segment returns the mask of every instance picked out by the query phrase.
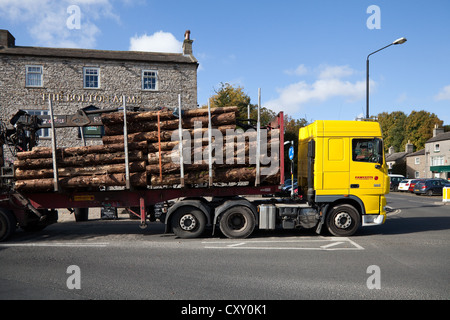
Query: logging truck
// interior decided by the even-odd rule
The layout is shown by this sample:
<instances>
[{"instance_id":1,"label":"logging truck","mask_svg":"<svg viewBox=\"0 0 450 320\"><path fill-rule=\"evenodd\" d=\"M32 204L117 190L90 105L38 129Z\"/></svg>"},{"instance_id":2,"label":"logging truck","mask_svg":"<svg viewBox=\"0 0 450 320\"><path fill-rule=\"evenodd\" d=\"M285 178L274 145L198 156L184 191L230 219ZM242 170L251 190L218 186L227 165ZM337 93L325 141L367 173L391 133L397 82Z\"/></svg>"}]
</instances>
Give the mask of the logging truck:
<instances>
[{"instance_id":1,"label":"logging truck","mask_svg":"<svg viewBox=\"0 0 450 320\"><path fill-rule=\"evenodd\" d=\"M269 123L262 126L259 118L255 121L236 119L237 108L225 108L181 110L181 101L175 110L143 111L124 106L118 109L89 111L82 110L71 116L53 115L52 101L49 101L49 116L32 116L21 110L7 124L1 124L0 241L4 241L19 227L27 231L36 231L58 221L57 210L69 208L78 216L92 208L104 207L129 208L140 220L140 228L146 228L148 221L159 221L165 224L165 230L181 238L195 238L210 229L213 236L218 230L225 236L231 238L247 238L256 229L314 229L319 234L325 229L334 236L351 236L362 226L380 225L385 222L386 193L390 192L380 127L375 121L316 121L299 130L296 159L289 155L290 161L297 161L298 194L283 193L282 189L285 179L285 147L292 142L284 141L284 117L282 111ZM56 146L56 128L105 126L103 145L63 148ZM36 132L44 127L51 130L51 148L36 147ZM14 164L6 164L3 153L7 146L14 153Z\"/></svg>"}]
</instances>

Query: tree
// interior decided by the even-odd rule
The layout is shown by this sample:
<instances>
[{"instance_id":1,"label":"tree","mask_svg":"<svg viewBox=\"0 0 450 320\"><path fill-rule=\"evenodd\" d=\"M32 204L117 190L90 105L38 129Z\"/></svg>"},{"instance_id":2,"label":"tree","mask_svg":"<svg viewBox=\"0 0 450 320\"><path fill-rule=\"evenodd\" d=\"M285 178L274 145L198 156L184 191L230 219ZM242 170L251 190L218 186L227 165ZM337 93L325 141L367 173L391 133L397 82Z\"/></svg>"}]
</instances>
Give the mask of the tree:
<instances>
[{"instance_id":1,"label":"tree","mask_svg":"<svg viewBox=\"0 0 450 320\"><path fill-rule=\"evenodd\" d=\"M420 150L424 148L426 141L432 137L433 128L436 124L442 126L443 122L433 113L422 110L420 111L412 111L408 116L401 111L395 111L391 113L385 112L378 114L378 121L382 129L385 151L387 151L390 146L394 147L396 152L404 151L406 143L407 144L409 140L415 146L415 150Z\"/></svg>"},{"instance_id":2,"label":"tree","mask_svg":"<svg viewBox=\"0 0 450 320\"><path fill-rule=\"evenodd\" d=\"M427 111L422 110L417 112L413 110L408 117L405 122L405 137L402 143L403 146L410 140L417 150L423 149L425 146L425 142L430 139L433 135L433 129L435 125L442 126L444 122L438 118L434 113L427 112Z\"/></svg>"},{"instance_id":3,"label":"tree","mask_svg":"<svg viewBox=\"0 0 450 320\"><path fill-rule=\"evenodd\" d=\"M396 111L391 113L384 112L378 115L378 121L380 124L383 134L383 138L384 142L385 152L387 152L392 145L397 152L401 151L402 144L405 139L405 132L404 130L405 122L407 118L406 114L401 111Z\"/></svg>"},{"instance_id":4,"label":"tree","mask_svg":"<svg viewBox=\"0 0 450 320\"><path fill-rule=\"evenodd\" d=\"M250 119L257 120L257 104L251 104L251 98L245 93L243 88L239 86L235 88L231 84L227 83L221 83L220 88L215 90L215 94L210 98L210 104L211 108L233 106L238 106L238 113L237 118L240 122L245 123L248 118L248 109L250 106ZM263 127L266 125L274 118L276 114L271 110L262 106L261 108L260 120ZM254 125L257 123L253 122L250 124ZM203 108L207 107L207 105L204 105Z\"/></svg>"}]
</instances>

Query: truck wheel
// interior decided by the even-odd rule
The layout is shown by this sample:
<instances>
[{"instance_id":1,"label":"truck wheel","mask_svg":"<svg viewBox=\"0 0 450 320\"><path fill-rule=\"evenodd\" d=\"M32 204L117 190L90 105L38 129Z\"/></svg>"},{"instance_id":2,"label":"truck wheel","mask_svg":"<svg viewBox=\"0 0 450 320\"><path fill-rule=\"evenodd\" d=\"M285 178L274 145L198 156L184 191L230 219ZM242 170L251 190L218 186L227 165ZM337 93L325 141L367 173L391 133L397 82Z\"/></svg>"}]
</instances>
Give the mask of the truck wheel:
<instances>
[{"instance_id":1,"label":"truck wheel","mask_svg":"<svg viewBox=\"0 0 450 320\"><path fill-rule=\"evenodd\" d=\"M172 215L171 219L171 223L172 229L175 235L181 238L195 238L200 236L204 232L206 224L206 218L204 214L199 210L193 207L185 206L175 211Z\"/></svg>"},{"instance_id":2,"label":"truck wheel","mask_svg":"<svg viewBox=\"0 0 450 320\"><path fill-rule=\"evenodd\" d=\"M13 214L8 210L4 209L0 209L0 242L4 241L14 233L16 225L16 220Z\"/></svg>"},{"instance_id":3,"label":"truck wheel","mask_svg":"<svg viewBox=\"0 0 450 320\"><path fill-rule=\"evenodd\" d=\"M328 213L326 221L327 221L327 227L330 233L335 236L351 236L356 232L360 225L361 218L357 210L353 206L346 204L342 204L332 208L332 210Z\"/></svg>"},{"instance_id":4,"label":"truck wheel","mask_svg":"<svg viewBox=\"0 0 450 320\"><path fill-rule=\"evenodd\" d=\"M221 216L219 225L222 232L226 237L231 238L246 238L252 233L254 229L256 224L256 220L254 215L250 209L244 206L235 206L225 211Z\"/></svg>"}]
</instances>

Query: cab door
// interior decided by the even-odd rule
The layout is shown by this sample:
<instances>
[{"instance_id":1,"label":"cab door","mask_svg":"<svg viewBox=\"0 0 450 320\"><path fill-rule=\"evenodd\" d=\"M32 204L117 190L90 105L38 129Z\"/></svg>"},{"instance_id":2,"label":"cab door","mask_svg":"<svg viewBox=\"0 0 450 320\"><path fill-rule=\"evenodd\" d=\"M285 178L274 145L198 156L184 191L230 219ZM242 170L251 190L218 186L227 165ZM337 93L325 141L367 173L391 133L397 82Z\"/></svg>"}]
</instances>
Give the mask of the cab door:
<instances>
[{"instance_id":1,"label":"cab door","mask_svg":"<svg viewBox=\"0 0 450 320\"><path fill-rule=\"evenodd\" d=\"M384 194L386 169L383 152L382 140L378 138L352 138L351 140L352 152L350 164L350 193L359 194Z\"/></svg>"}]
</instances>

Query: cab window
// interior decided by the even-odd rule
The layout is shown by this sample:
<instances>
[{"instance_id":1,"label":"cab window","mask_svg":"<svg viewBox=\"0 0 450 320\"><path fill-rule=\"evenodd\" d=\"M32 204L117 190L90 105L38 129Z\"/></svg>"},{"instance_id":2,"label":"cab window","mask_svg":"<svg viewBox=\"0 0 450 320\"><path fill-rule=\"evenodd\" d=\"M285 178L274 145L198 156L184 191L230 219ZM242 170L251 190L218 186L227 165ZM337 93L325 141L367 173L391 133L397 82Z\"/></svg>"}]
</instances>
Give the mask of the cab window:
<instances>
[{"instance_id":1,"label":"cab window","mask_svg":"<svg viewBox=\"0 0 450 320\"><path fill-rule=\"evenodd\" d=\"M377 163L383 157L382 150L382 140L377 138L372 139L353 139L352 144L352 160L355 161L362 162Z\"/></svg>"}]
</instances>

